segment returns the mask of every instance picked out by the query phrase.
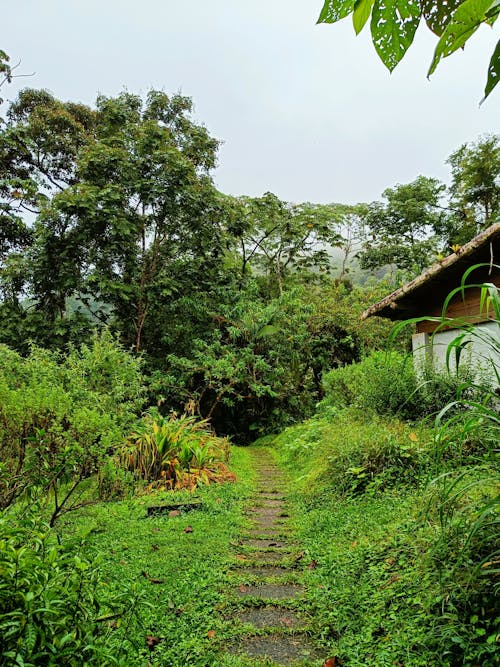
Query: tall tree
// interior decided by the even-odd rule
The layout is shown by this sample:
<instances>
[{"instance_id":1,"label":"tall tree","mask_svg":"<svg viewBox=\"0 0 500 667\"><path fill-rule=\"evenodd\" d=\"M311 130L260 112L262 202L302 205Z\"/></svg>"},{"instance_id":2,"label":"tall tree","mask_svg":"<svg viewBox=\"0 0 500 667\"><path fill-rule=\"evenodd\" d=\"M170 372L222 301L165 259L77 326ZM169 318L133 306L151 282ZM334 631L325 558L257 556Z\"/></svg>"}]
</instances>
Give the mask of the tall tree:
<instances>
[{"instance_id":1,"label":"tall tree","mask_svg":"<svg viewBox=\"0 0 500 667\"><path fill-rule=\"evenodd\" d=\"M451 197L451 205L458 214L455 224L455 242L464 243L482 229L500 220L500 135L491 135L483 138L473 143L464 144L448 158L447 163L451 166L452 176L452 182L449 189Z\"/></svg>"},{"instance_id":2,"label":"tall tree","mask_svg":"<svg viewBox=\"0 0 500 667\"><path fill-rule=\"evenodd\" d=\"M383 194L386 202L375 202L369 205L365 219L371 236L364 244L359 256L362 267L373 270L386 265L391 265L411 273L419 273L431 262L439 247L439 243L435 236L435 232L443 223L446 213L441 209L440 198L446 187L436 179L420 176L411 183L386 189Z\"/></svg>"},{"instance_id":3,"label":"tall tree","mask_svg":"<svg viewBox=\"0 0 500 667\"><path fill-rule=\"evenodd\" d=\"M174 303L198 293L202 302L221 264L223 249L224 200L214 188L209 173L215 162L218 142L190 118L192 104L188 98L152 91L144 104L140 97L126 93L114 98L99 97L96 109L57 101L44 91L24 91L9 110L8 121L0 136L0 147L5 152L6 192L11 216L23 210L36 218L33 227L33 242L25 258L27 284L22 294L29 295L37 309L53 322L65 321L68 297L77 297L90 308L97 319L114 323L122 333L125 341L139 351L144 347L161 348L162 333L159 327L169 327L168 313Z\"/></svg>"},{"instance_id":4,"label":"tall tree","mask_svg":"<svg viewBox=\"0 0 500 667\"><path fill-rule=\"evenodd\" d=\"M308 203L294 204L282 201L270 192L259 198L241 198L238 203L240 216L234 229L239 239L239 255L241 259L241 276L244 277L250 266L267 276L270 292L274 294L283 294L286 279L300 271L305 272L324 270L330 266L331 259L328 253L328 247L335 246L342 242L336 226L340 218L340 211L333 206L316 205Z\"/></svg>"}]
</instances>

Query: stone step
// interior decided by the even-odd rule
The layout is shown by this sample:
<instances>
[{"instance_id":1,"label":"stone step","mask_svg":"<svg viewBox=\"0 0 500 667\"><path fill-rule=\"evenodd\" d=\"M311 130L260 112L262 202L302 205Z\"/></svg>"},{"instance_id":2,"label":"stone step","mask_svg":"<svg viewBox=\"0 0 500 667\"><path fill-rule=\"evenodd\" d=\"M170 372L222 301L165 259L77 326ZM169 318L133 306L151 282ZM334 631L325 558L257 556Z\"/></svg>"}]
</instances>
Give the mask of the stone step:
<instances>
[{"instance_id":1,"label":"stone step","mask_svg":"<svg viewBox=\"0 0 500 667\"><path fill-rule=\"evenodd\" d=\"M304 634L285 635L277 633L267 635L243 638L238 639L238 642L229 647L229 654L243 656L255 659L268 659L279 665L289 665L296 661L313 660L318 660L318 667L321 665L321 656L315 649L308 636Z\"/></svg>"},{"instance_id":2,"label":"stone step","mask_svg":"<svg viewBox=\"0 0 500 667\"><path fill-rule=\"evenodd\" d=\"M272 628L285 628L296 629L304 625L296 614L291 610L272 605L262 607L252 607L239 612L236 616L241 623L250 624L257 629Z\"/></svg>"},{"instance_id":3,"label":"stone step","mask_svg":"<svg viewBox=\"0 0 500 667\"><path fill-rule=\"evenodd\" d=\"M292 600L302 596L304 592L304 587L296 584L274 584L261 583L253 585L249 585L241 584L236 590L238 597L246 597L269 600Z\"/></svg>"}]
</instances>

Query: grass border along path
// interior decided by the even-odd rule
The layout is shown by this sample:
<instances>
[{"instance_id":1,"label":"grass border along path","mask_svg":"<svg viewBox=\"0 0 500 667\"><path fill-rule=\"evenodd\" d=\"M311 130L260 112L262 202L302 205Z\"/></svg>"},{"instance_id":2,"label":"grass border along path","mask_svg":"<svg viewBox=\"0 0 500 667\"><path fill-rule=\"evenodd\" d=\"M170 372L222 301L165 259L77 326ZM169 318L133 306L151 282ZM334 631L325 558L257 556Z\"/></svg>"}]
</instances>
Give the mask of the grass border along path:
<instances>
[{"instance_id":1,"label":"grass border along path","mask_svg":"<svg viewBox=\"0 0 500 667\"><path fill-rule=\"evenodd\" d=\"M231 466L237 476L237 482L199 488L196 493L203 503L202 508L173 516L162 514L147 517L147 507L164 502L184 502L193 497L187 492L164 492L123 501L102 503L63 518L58 526L62 540L79 542L84 537L82 550L100 568L103 584L119 597L124 589L134 588L138 599L136 620L125 627L119 620L110 620L124 647L120 663L125 667L243 667L286 664L314 667L323 664L323 660L312 659L311 618L302 582L304 555L290 530L293 520L287 514L283 498L284 480L266 449L232 447ZM275 655L275 663L267 656Z\"/></svg>"}]
</instances>

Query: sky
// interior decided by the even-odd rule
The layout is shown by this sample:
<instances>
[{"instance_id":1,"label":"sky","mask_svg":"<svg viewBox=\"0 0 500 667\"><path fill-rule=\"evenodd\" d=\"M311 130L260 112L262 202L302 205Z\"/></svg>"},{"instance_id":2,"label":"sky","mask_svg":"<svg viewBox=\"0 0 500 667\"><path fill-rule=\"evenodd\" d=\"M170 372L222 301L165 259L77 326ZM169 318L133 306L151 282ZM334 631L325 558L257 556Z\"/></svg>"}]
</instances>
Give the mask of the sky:
<instances>
[{"instance_id":1,"label":"sky","mask_svg":"<svg viewBox=\"0 0 500 667\"><path fill-rule=\"evenodd\" d=\"M144 95L152 88L191 96L195 105L194 117L222 142L218 166L213 175L217 188L228 194L258 196L269 190L287 201L335 202L352 203L380 199L384 188L411 181L421 173L449 182L448 156L463 143L477 140L481 135L500 132L500 85L480 107L489 59L499 36L499 29L483 26L464 49L443 61L429 81L426 75L437 39L421 24L415 42L400 65L390 75L377 56L367 28L356 38L349 18L335 25L315 25L323 0L44 0L18 0L4 4L0 13L0 48L9 54L13 65L20 61L15 73L35 75L17 78L12 85L2 88L2 96L11 100L22 86L49 89L57 98L93 104L98 93L113 97L124 89Z\"/></svg>"}]
</instances>

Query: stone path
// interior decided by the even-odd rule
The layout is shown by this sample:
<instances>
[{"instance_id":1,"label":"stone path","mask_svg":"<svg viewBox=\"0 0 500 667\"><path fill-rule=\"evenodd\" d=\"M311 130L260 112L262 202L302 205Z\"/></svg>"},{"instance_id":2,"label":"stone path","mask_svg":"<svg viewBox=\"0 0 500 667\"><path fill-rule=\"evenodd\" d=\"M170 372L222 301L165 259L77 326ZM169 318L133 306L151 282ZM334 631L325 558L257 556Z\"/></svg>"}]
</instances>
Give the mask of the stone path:
<instances>
[{"instance_id":1,"label":"stone path","mask_svg":"<svg viewBox=\"0 0 500 667\"><path fill-rule=\"evenodd\" d=\"M239 639L227 650L232 654L247 658L250 665L256 660L271 660L274 665L300 664L313 667L324 664L308 636L308 620L300 609L300 603L306 591L301 583L301 571L294 557L299 548L290 534L284 480L281 472L272 460L269 452L263 448L253 450L254 465L258 475L257 489L247 510L249 522L247 530L235 546L235 564L231 573L234 597L239 602L234 625Z\"/></svg>"}]
</instances>

